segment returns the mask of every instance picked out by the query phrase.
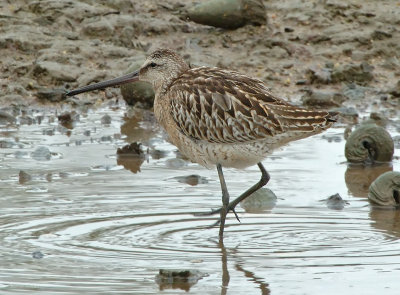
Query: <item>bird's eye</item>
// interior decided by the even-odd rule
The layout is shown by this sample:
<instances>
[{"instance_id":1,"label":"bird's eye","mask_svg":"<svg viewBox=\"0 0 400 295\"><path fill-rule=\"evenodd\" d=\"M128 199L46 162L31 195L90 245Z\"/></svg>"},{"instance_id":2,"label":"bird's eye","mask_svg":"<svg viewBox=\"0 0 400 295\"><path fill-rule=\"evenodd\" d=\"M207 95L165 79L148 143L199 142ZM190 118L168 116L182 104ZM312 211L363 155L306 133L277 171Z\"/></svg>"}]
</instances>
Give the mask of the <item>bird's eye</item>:
<instances>
[{"instance_id":1,"label":"bird's eye","mask_svg":"<svg viewBox=\"0 0 400 295\"><path fill-rule=\"evenodd\" d=\"M157 66L157 64L153 62L151 64L150 62L150 67L152 67L153 68Z\"/></svg>"}]
</instances>

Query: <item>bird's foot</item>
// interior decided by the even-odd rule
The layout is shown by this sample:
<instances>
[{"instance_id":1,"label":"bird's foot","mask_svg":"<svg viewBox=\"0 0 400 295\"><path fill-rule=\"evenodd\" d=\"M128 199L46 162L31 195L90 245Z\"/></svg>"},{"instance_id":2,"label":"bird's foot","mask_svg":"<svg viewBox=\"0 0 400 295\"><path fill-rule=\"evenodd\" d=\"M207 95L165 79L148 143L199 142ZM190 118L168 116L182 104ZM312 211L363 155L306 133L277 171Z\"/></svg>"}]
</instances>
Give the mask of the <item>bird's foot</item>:
<instances>
[{"instance_id":1,"label":"bird's foot","mask_svg":"<svg viewBox=\"0 0 400 295\"><path fill-rule=\"evenodd\" d=\"M218 209L214 209L209 212L204 212L196 213L193 215L198 216L209 216L217 214L220 214L222 207ZM240 222L240 220L235 210L235 207L233 206L228 206L228 214L230 210L231 211L233 212L237 220ZM219 219L216 223L211 226L211 227L215 226L219 224L221 220Z\"/></svg>"}]
</instances>

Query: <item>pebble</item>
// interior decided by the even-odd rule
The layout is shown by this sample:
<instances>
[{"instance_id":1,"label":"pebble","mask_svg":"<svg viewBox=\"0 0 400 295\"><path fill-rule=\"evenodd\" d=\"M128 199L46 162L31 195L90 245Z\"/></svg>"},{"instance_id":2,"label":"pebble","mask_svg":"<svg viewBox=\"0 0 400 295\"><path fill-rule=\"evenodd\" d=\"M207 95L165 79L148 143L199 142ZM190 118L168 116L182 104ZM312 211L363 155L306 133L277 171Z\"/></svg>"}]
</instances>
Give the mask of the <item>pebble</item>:
<instances>
[{"instance_id":1,"label":"pebble","mask_svg":"<svg viewBox=\"0 0 400 295\"><path fill-rule=\"evenodd\" d=\"M22 184L23 184L31 180L32 178L32 176L26 172L22 170L20 170L19 175L19 183Z\"/></svg>"},{"instance_id":2,"label":"pebble","mask_svg":"<svg viewBox=\"0 0 400 295\"><path fill-rule=\"evenodd\" d=\"M106 125L112 124L111 123L112 119L111 118L108 114L105 114L101 119L101 124Z\"/></svg>"},{"instance_id":3,"label":"pebble","mask_svg":"<svg viewBox=\"0 0 400 295\"><path fill-rule=\"evenodd\" d=\"M36 251L32 252L32 257L35 259L41 259L45 256L44 255L41 251Z\"/></svg>"},{"instance_id":4,"label":"pebble","mask_svg":"<svg viewBox=\"0 0 400 295\"><path fill-rule=\"evenodd\" d=\"M50 149L44 146L39 146L41 147L37 147L31 154L31 157L36 160L39 161L43 161L52 159L51 158L51 154Z\"/></svg>"}]
</instances>

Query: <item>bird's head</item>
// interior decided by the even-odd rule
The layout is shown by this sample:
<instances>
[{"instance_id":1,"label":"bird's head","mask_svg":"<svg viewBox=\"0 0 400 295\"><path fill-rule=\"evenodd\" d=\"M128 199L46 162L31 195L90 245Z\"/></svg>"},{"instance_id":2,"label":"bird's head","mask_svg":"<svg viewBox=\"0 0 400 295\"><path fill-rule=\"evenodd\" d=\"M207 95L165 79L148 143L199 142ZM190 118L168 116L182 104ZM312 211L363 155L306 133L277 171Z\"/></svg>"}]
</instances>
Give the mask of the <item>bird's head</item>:
<instances>
[{"instance_id":1,"label":"bird's head","mask_svg":"<svg viewBox=\"0 0 400 295\"><path fill-rule=\"evenodd\" d=\"M97 83L79 88L71 91L66 94L68 96L76 95L81 93L109 87L116 86L137 81L143 81L151 83L157 92L162 86L167 84L177 77L183 72L190 68L181 57L173 51L168 49L158 49L151 53L139 70L117 78Z\"/></svg>"}]
</instances>

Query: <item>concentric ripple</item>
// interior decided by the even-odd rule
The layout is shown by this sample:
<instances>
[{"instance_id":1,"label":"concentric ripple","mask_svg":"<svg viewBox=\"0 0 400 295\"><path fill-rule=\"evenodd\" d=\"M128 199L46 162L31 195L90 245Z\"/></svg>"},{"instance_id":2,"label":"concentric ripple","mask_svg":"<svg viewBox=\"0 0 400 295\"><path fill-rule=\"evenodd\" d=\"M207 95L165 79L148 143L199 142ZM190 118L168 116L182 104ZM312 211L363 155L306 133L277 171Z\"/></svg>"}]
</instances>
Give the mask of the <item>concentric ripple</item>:
<instances>
[{"instance_id":1,"label":"concentric ripple","mask_svg":"<svg viewBox=\"0 0 400 295\"><path fill-rule=\"evenodd\" d=\"M222 286L228 289L228 294L300 294L331 294L351 290L356 294L372 294L384 289L387 294L395 294L400 268L400 219L398 210L376 210L370 207L366 198L352 196L346 186L342 152L343 143L339 141L327 142L317 136L297 143L275 154L264 162L272 178L268 186L277 196L276 206L263 213L251 214L238 207L240 223L230 213L226 227L224 246L218 244L218 227L209 228L219 216L194 217L193 212L205 212L220 205L220 188L216 171L208 170L187 162L183 165L170 165L177 157L174 147L165 142L159 132L144 142L145 148L156 152L147 154L134 173L118 164L115 155L116 148L125 144L123 135L118 135L123 113L104 108L99 114L88 114L68 136L57 130L41 139L42 129L50 125L22 127L12 131L21 137L26 133L28 138L21 148L10 145L0 151L4 155L15 155L15 151L26 152L27 157L4 156L0 166L0 183L2 190L0 201L0 294L13 294L23 292L46 294L160 294L160 287L154 280L160 269L192 269L204 274L190 289L189 294L219 294ZM260 178L256 166L243 171L225 169L225 175L232 198ZM44 143L60 157L41 162L31 158L27 152ZM320 201L338 192L349 203L341 210L332 210ZM115 124L102 129L93 127L101 115L108 112ZM191 175L207 180L193 186L179 180ZM334 292L329 290L325 286L331 281L340 282ZM31 176L19 181L19 170L23 170ZM331 130L325 136L335 136L343 131ZM167 294L175 294L183 290L166 290ZM135 122L139 134L147 134ZM307 152L310 148L316 151L312 154ZM394 162L395 169L400 163ZM73 144L78 139L80 144Z\"/></svg>"}]
</instances>

